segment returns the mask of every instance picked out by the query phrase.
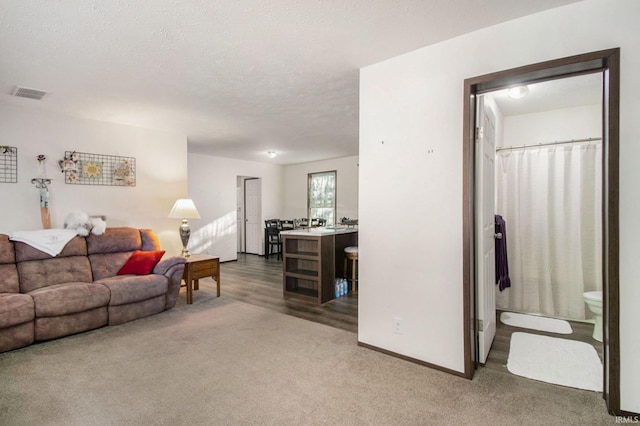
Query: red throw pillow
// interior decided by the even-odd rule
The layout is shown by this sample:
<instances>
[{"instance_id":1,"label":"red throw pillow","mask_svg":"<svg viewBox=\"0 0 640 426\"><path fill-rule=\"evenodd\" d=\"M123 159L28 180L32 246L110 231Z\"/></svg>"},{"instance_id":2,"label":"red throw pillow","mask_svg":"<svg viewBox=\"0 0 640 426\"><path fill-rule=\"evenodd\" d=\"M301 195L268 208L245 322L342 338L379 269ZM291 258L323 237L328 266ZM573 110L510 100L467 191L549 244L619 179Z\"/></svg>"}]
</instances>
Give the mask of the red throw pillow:
<instances>
[{"instance_id":1,"label":"red throw pillow","mask_svg":"<svg viewBox=\"0 0 640 426\"><path fill-rule=\"evenodd\" d=\"M133 274L138 275L146 275L150 273L165 253L165 250L151 251L144 251L136 250L117 273L117 275Z\"/></svg>"}]
</instances>

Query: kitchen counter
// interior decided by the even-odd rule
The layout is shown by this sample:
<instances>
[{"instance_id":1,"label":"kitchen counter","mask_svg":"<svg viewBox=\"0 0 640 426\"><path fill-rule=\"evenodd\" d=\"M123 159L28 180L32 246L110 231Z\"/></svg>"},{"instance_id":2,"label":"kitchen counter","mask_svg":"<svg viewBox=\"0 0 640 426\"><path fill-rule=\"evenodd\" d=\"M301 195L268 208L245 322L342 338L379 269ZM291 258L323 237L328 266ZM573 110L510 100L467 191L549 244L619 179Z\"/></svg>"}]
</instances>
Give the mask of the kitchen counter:
<instances>
[{"instance_id":1,"label":"kitchen counter","mask_svg":"<svg viewBox=\"0 0 640 426\"><path fill-rule=\"evenodd\" d=\"M344 226L330 226L325 227L291 230L281 232L283 244L283 296L288 297L295 297L302 298L322 304L335 298L335 277L342 277L345 256L344 249L349 246L357 246L358 230Z\"/></svg>"},{"instance_id":2,"label":"kitchen counter","mask_svg":"<svg viewBox=\"0 0 640 426\"><path fill-rule=\"evenodd\" d=\"M344 234L351 233L357 233L358 229L353 227L341 226L330 226L326 227L304 228L298 229L285 231L281 231L281 235L296 236L323 236Z\"/></svg>"}]
</instances>

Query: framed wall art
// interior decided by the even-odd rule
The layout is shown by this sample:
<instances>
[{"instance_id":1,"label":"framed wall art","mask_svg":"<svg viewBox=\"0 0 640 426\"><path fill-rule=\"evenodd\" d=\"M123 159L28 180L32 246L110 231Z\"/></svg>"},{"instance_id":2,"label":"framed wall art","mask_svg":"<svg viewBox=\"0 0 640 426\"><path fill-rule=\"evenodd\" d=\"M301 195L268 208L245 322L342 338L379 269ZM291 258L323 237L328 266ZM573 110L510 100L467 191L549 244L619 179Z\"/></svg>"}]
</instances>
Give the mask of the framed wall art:
<instances>
[{"instance_id":1,"label":"framed wall art","mask_svg":"<svg viewBox=\"0 0 640 426\"><path fill-rule=\"evenodd\" d=\"M17 147L7 146L2 145L0 148L0 183L17 183Z\"/></svg>"},{"instance_id":2,"label":"framed wall art","mask_svg":"<svg viewBox=\"0 0 640 426\"><path fill-rule=\"evenodd\" d=\"M128 157L109 155L78 152L76 151L66 151L64 159L59 161L60 168L65 175L65 184L92 185L127 186L135 186L136 182L136 162L134 157Z\"/></svg>"}]
</instances>

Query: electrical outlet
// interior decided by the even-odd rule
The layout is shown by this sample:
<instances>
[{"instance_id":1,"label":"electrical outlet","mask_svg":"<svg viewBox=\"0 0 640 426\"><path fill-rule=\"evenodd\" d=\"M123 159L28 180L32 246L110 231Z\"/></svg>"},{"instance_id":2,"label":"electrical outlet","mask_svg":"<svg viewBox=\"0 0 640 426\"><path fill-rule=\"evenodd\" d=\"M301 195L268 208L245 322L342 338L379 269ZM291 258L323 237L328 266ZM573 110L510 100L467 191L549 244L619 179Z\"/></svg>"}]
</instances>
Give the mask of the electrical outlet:
<instances>
[{"instance_id":1,"label":"electrical outlet","mask_svg":"<svg viewBox=\"0 0 640 426\"><path fill-rule=\"evenodd\" d=\"M402 318L396 317L394 317L393 320L393 329L394 333L399 334L403 334Z\"/></svg>"}]
</instances>

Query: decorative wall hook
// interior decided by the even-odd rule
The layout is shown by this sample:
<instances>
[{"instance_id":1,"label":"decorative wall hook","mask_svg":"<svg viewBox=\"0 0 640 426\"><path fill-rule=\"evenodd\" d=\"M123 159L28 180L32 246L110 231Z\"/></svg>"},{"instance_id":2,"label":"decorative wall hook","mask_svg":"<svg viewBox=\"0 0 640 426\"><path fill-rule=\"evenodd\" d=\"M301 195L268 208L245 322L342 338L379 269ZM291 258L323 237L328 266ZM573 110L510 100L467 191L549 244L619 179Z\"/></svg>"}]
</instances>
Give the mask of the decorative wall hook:
<instances>
[{"instance_id":1,"label":"decorative wall hook","mask_svg":"<svg viewBox=\"0 0 640 426\"><path fill-rule=\"evenodd\" d=\"M35 184L36 188L41 189L47 190L48 192L48 185L52 183L52 180L48 178L34 178L30 180L32 184Z\"/></svg>"}]
</instances>

